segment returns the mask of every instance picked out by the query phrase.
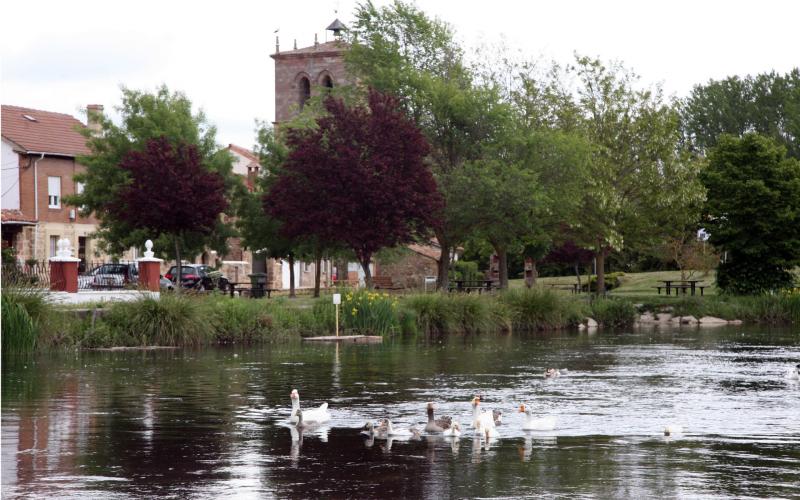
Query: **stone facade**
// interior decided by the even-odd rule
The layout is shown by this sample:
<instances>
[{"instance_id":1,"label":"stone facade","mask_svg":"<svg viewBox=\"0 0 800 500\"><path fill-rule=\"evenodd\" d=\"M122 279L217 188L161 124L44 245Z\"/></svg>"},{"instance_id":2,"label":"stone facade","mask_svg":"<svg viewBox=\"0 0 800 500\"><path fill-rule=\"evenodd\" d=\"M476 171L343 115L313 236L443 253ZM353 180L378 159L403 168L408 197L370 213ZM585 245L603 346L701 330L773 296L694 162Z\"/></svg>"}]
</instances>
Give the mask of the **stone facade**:
<instances>
[{"instance_id":1,"label":"stone facade","mask_svg":"<svg viewBox=\"0 0 800 500\"><path fill-rule=\"evenodd\" d=\"M300 49L272 54L271 56L275 61L275 104L276 110L275 123L279 124L292 118L301 109L304 95L303 83L304 79L308 81L311 96L317 95L327 86L335 86L350 84L346 74L343 56L344 44L338 41L332 41Z\"/></svg>"}]
</instances>

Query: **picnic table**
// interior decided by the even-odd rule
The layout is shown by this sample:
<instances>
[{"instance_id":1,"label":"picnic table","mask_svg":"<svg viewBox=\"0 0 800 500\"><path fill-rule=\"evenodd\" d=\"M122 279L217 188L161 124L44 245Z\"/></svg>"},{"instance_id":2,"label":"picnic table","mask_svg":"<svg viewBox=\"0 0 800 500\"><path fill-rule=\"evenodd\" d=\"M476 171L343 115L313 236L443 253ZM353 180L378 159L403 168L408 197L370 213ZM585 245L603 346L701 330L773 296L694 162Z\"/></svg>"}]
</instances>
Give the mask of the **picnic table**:
<instances>
[{"instance_id":1,"label":"picnic table","mask_svg":"<svg viewBox=\"0 0 800 500\"><path fill-rule=\"evenodd\" d=\"M449 288L449 291L461 292L468 293L477 290L479 294L483 291L491 291L495 280L487 279L485 280L453 280Z\"/></svg>"},{"instance_id":2,"label":"picnic table","mask_svg":"<svg viewBox=\"0 0 800 500\"><path fill-rule=\"evenodd\" d=\"M234 297L236 292L239 292L240 296L247 294L250 298L260 298L265 296L269 299L272 292L279 291L276 289L267 288L262 285L254 285L249 281L247 282L229 282L229 287L228 289L231 297Z\"/></svg>"},{"instance_id":3,"label":"picnic table","mask_svg":"<svg viewBox=\"0 0 800 500\"><path fill-rule=\"evenodd\" d=\"M551 283L547 286L558 289L571 291L574 295L579 293L578 283Z\"/></svg>"},{"instance_id":4,"label":"picnic table","mask_svg":"<svg viewBox=\"0 0 800 500\"><path fill-rule=\"evenodd\" d=\"M696 290L700 290L700 295L703 296L704 290L707 286L698 286L698 283L702 283L702 280L660 280L664 285L660 286L656 286L659 296L663 287L666 291L666 295L671 295L671 290L675 290L676 297L681 291L685 294L689 291L692 296L696 295Z\"/></svg>"}]
</instances>

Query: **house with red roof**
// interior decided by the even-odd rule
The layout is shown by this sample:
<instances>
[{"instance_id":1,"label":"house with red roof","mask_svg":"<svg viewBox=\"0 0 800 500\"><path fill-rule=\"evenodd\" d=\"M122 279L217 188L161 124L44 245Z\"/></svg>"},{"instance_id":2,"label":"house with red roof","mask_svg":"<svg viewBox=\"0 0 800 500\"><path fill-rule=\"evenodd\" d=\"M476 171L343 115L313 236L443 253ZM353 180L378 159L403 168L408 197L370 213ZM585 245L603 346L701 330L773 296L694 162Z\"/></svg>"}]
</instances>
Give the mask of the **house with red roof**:
<instances>
[{"instance_id":1,"label":"house with red roof","mask_svg":"<svg viewBox=\"0 0 800 500\"><path fill-rule=\"evenodd\" d=\"M81 191L82 186L73 180L73 176L85 168L75 160L78 156L90 153L85 138L79 131L87 126L71 115L3 104L0 110L0 134L2 138L2 246L15 248L18 261L35 260L43 261L56 254L56 243L61 238L69 238L76 256L82 259L81 270L92 260L102 258L102 252L93 240L92 234L97 229L97 220L92 216L82 216L78 208L65 204L64 197ZM90 105L90 109L102 111L102 106Z\"/></svg>"}]
</instances>

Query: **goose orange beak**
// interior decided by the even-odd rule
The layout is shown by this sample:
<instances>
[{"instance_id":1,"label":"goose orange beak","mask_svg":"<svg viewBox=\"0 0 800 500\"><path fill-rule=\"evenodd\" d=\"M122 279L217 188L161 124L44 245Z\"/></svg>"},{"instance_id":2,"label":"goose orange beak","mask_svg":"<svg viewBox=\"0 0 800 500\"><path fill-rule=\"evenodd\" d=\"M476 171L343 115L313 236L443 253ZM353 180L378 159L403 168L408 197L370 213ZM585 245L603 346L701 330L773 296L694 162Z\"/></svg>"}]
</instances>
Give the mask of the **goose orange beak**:
<instances>
[{"instance_id":1,"label":"goose orange beak","mask_svg":"<svg viewBox=\"0 0 800 500\"><path fill-rule=\"evenodd\" d=\"M519 408L519 412L525 412L525 405L523 404L521 404Z\"/></svg>"}]
</instances>

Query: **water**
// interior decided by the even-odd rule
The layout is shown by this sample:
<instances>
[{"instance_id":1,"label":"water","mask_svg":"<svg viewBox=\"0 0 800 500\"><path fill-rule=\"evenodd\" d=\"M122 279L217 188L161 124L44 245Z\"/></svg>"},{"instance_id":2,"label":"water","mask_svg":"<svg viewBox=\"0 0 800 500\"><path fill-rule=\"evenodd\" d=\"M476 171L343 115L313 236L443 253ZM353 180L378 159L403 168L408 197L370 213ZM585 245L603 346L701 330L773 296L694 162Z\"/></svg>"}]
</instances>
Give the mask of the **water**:
<instances>
[{"instance_id":1,"label":"water","mask_svg":"<svg viewBox=\"0 0 800 500\"><path fill-rule=\"evenodd\" d=\"M394 340L381 345L275 345L213 349L134 352L85 352L2 360L2 497L103 498L164 497L180 498L481 497L558 496L567 497L800 497L800 386L784 377L786 369L800 362L800 334L795 330L771 330L740 327L714 330L583 334L573 332L520 336L455 336L441 340ZM484 407L505 412L499 438L486 442L467 433L456 441L433 437L415 441L364 441L358 431L365 422L389 416L397 426L424 425L426 401L437 401L437 414L449 414L466 425L471 421L470 398L481 393ZM304 408L328 401L333 415L330 427L302 435L302 441L293 443L286 422L291 388L298 388ZM550 432L522 432L521 402L542 415L556 415L558 427ZM561 378L545 380L540 374L549 366L569 369ZM666 424L681 424L685 433L666 438L662 432Z\"/></svg>"}]
</instances>

